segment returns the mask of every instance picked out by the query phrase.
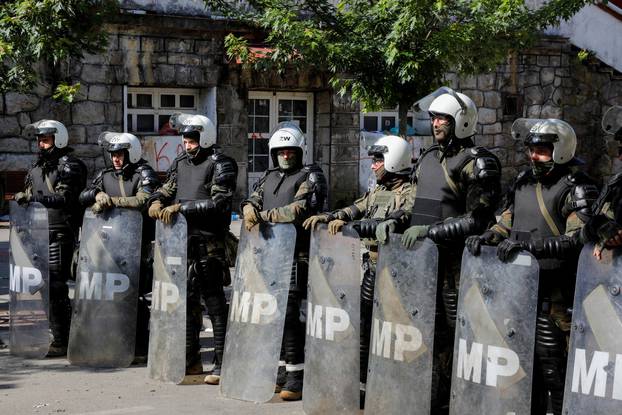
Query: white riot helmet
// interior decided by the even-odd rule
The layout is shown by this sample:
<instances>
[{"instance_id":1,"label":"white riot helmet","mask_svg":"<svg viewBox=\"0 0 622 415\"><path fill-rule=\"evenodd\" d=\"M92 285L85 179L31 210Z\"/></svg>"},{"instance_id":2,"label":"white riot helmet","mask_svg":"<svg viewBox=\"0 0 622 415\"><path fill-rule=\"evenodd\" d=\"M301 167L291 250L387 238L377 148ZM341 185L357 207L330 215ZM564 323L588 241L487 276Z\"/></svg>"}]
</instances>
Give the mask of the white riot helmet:
<instances>
[{"instance_id":1,"label":"white riot helmet","mask_svg":"<svg viewBox=\"0 0 622 415\"><path fill-rule=\"evenodd\" d=\"M411 167L412 151L410 143L398 136L383 136L376 141L368 150L368 155L372 156L376 154L382 154L384 159L384 167L386 171L399 174L409 174Z\"/></svg>"},{"instance_id":2,"label":"white riot helmet","mask_svg":"<svg viewBox=\"0 0 622 415\"><path fill-rule=\"evenodd\" d=\"M617 106L617 105L610 108L604 115L602 121L602 127L604 132L608 134L615 135L622 133L622 106Z\"/></svg>"},{"instance_id":3,"label":"white riot helmet","mask_svg":"<svg viewBox=\"0 0 622 415\"><path fill-rule=\"evenodd\" d=\"M475 103L469 97L462 93L456 92L449 88L445 88L449 91L441 95L434 99L430 105L428 110L431 117L435 115L445 115L451 117L454 121L454 134L456 138L461 139L467 138L473 136L476 132L476 127L478 119L478 113Z\"/></svg>"},{"instance_id":4,"label":"white riot helmet","mask_svg":"<svg viewBox=\"0 0 622 415\"><path fill-rule=\"evenodd\" d=\"M176 113L170 116L169 124L172 128L178 130L181 135L190 137L198 135L197 139L201 148L207 148L217 143L216 142L217 132L216 127L212 121L207 117L202 115L198 115L181 113Z\"/></svg>"},{"instance_id":5,"label":"white riot helmet","mask_svg":"<svg viewBox=\"0 0 622 415\"><path fill-rule=\"evenodd\" d=\"M41 120L27 126L25 130L26 135L36 137L44 135L54 135L54 145L58 148L63 148L67 146L68 142L68 132L65 126L61 122L54 120Z\"/></svg>"},{"instance_id":6,"label":"white riot helmet","mask_svg":"<svg viewBox=\"0 0 622 415\"><path fill-rule=\"evenodd\" d=\"M99 136L98 143L109 153L123 150L127 150L129 160L126 161L134 164L141 160L142 153L142 149L140 141L135 135L128 133L104 132Z\"/></svg>"},{"instance_id":7,"label":"white riot helmet","mask_svg":"<svg viewBox=\"0 0 622 415\"><path fill-rule=\"evenodd\" d=\"M512 136L517 140L522 140L525 145L551 144L553 147L552 159L557 164L564 164L573 160L575 154L577 141L575 131L567 122L557 119L530 119L520 118L515 121L512 126Z\"/></svg>"},{"instance_id":8,"label":"white riot helmet","mask_svg":"<svg viewBox=\"0 0 622 415\"><path fill-rule=\"evenodd\" d=\"M306 143L306 139L302 131L297 124L291 121L285 121L280 123L272 130L269 142L269 150L274 166L278 166L277 155L278 149L291 148L296 150L299 164L303 165L307 150Z\"/></svg>"}]
</instances>

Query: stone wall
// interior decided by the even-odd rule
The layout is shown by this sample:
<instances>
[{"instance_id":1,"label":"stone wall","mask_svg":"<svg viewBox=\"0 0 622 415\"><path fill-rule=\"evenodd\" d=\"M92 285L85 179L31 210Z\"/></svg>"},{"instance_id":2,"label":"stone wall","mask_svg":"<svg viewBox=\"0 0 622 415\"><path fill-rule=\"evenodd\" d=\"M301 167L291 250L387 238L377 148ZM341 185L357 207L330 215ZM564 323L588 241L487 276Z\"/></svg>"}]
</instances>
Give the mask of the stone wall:
<instances>
[{"instance_id":1,"label":"stone wall","mask_svg":"<svg viewBox=\"0 0 622 415\"><path fill-rule=\"evenodd\" d=\"M477 144L491 147L503 164L503 180L505 185L529 162L523 146L513 140L510 133L512 123L518 117L543 118L561 118L570 123L576 131L578 140L577 155L587 163L582 168L598 180L609 174L610 160L606 153L606 141L600 126L603 113L613 105L622 103L622 75L594 59L581 63L576 56L578 51L563 38L547 37L536 47L511 57L494 72L474 76L459 78L452 73L447 76L450 85L471 97L479 108L479 124L476 139Z\"/></svg>"}]
</instances>

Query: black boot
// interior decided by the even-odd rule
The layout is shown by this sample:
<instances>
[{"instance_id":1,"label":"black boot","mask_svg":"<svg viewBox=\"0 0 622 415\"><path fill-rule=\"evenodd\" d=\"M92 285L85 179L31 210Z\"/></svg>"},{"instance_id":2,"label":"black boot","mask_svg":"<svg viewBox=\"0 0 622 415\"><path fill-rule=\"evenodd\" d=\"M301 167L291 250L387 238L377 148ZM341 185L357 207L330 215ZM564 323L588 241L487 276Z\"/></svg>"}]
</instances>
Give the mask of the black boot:
<instances>
[{"instance_id":1,"label":"black boot","mask_svg":"<svg viewBox=\"0 0 622 415\"><path fill-rule=\"evenodd\" d=\"M208 310L208 314L212 323L214 340L214 367L211 372L205 377L204 382L208 384L218 385L220 381L220 376L224 351L227 320L227 307L224 297L217 296L219 297L209 297L206 299L206 303Z\"/></svg>"},{"instance_id":2,"label":"black boot","mask_svg":"<svg viewBox=\"0 0 622 415\"><path fill-rule=\"evenodd\" d=\"M286 371L286 381L279 395L282 400L289 401L294 401L302 399L303 382L304 374L304 370L296 370L292 371Z\"/></svg>"}]
</instances>

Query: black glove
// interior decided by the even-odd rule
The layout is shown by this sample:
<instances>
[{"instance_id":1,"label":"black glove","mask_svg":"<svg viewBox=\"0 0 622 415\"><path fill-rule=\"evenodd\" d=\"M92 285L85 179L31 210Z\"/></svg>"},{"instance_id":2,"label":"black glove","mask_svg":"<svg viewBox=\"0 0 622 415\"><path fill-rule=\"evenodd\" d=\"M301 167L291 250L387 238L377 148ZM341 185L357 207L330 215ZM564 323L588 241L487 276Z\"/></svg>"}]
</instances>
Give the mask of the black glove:
<instances>
[{"instance_id":1,"label":"black glove","mask_svg":"<svg viewBox=\"0 0 622 415\"><path fill-rule=\"evenodd\" d=\"M488 245L493 245L495 240L498 236L494 232L489 230L485 232L481 235L473 235L468 237L465 242L465 246L472 255L477 256L481 253L481 244Z\"/></svg>"},{"instance_id":2,"label":"black glove","mask_svg":"<svg viewBox=\"0 0 622 415\"><path fill-rule=\"evenodd\" d=\"M497 255L499 259L503 262L508 262L513 255L514 254L524 249L523 243L509 239L504 239L498 246L497 251Z\"/></svg>"}]
</instances>

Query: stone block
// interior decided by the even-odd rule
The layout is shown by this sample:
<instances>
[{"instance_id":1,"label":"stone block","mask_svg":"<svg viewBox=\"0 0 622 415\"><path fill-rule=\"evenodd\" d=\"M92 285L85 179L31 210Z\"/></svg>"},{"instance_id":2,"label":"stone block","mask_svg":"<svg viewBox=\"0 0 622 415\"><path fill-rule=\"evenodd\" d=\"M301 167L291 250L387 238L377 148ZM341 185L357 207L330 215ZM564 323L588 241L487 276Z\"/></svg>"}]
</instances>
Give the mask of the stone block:
<instances>
[{"instance_id":1,"label":"stone block","mask_svg":"<svg viewBox=\"0 0 622 415\"><path fill-rule=\"evenodd\" d=\"M494 144L494 136L492 135L486 135L484 132L484 135L480 135L476 136L475 143L476 145L485 147L489 148L493 146Z\"/></svg>"},{"instance_id":2,"label":"stone block","mask_svg":"<svg viewBox=\"0 0 622 415\"><path fill-rule=\"evenodd\" d=\"M460 78L460 89L476 89L477 87L477 79L475 76L469 75L468 76L464 76Z\"/></svg>"},{"instance_id":3,"label":"stone block","mask_svg":"<svg viewBox=\"0 0 622 415\"><path fill-rule=\"evenodd\" d=\"M123 102L123 86L117 85L110 87L110 102Z\"/></svg>"},{"instance_id":4,"label":"stone block","mask_svg":"<svg viewBox=\"0 0 622 415\"><path fill-rule=\"evenodd\" d=\"M483 128L483 134L486 135L492 135L501 133L503 129L501 124L502 123L498 122L490 125L484 125Z\"/></svg>"},{"instance_id":5,"label":"stone block","mask_svg":"<svg viewBox=\"0 0 622 415\"><path fill-rule=\"evenodd\" d=\"M194 48L194 40L190 39L166 39L166 49L168 52L179 53L186 53L193 52Z\"/></svg>"},{"instance_id":6,"label":"stone block","mask_svg":"<svg viewBox=\"0 0 622 415\"><path fill-rule=\"evenodd\" d=\"M106 121L105 110L105 105L101 103L86 101L73 105L72 112L72 119L75 124L91 125L104 123Z\"/></svg>"},{"instance_id":7,"label":"stone block","mask_svg":"<svg viewBox=\"0 0 622 415\"><path fill-rule=\"evenodd\" d=\"M30 115L27 113L21 113L17 114L17 119L20 126L21 127L23 128L32 123L32 121Z\"/></svg>"},{"instance_id":8,"label":"stone block","mask_svg":"<svg viewBox=\"0 0 622 415\"><path fill-rule=\"evenodd\" d=\"M155 65L153 70L154 82L161 85L172 85L175 80L175 67L172 65Z\"/></svg>"},{"instance_id":9,"label":"stone block","mask_svg":"<svg viewBox=\"0 0 622 415\"><path fill-rule=\"evenodd\" d=\"M354 113L337 113L333 115L333 126L338 127L351 127L357 125L359 116Z\"/></svg>"},{"instance_id":10,"label":"stone block","mask_svg":"<svg viewBox=\"0 0 622 415\"><path fill-rule=\"evenodd\" d=\"M561 55L559 56L550 56L549 59L550 66L555 67L560 67L561 65Z\"/></svg>"},{"instance_id":11,"label":"stone block","mask_svg":"<svg viewBox=\"0 0 622 415\"><path fill-rule=\"evenodd\" d=\"M0 171L27 171L35 160L36 156L35 154L17 154L4 152L0 152Z\"/></svg>"},{"instance_id":12,"label":"stone block","mask_svg":"<svg viewBox=\"0 0 622 415\"><path fill-rule=\"evenodd\" d=\"M68 127L69 141L69 145L78 144L82 144L86 143L86 127L79 125L73 125Z\"/></svg>"},{"instance_id":13,"label":"stone block","mask_svg":"<svg viewBox=\"0 0 622 415\"><path fill-rule=\"evenodd\" d=\"M540 81L542 85L547 85L552 84L555 78L555 69L550 67L546 67L548 68L543 68L540 73Z\"/></svg>"},{"instance_id":14,"label":"stone block","mask_svg":"<svg viewBox=\"0 0 622 415\"><path fill-rule=\"evenodd\" d=\"M542 105L541 116L543 118L563 118L562 114L563 114L562 108L558 106L548 105L544 105L543 107Z\"/></svg>"},{"instance_id":15,"label":"stone block","mask_svg":"<svg viewBox=\"0 0 622 415\"><path fill-rule=\"evenodd\" d=\"M545 55L540 55L538 56L537 57L537 65L543 67L549 66L549 57Z\"/></svg>"},{"instance_id":16,"label":"stone block","mask_svg":"<svg viewBox=\"0 0 622 415\"><path fill-rule=\"evenodd\" d=\"M84 64L81 73L81 80L88 84L107 84L114 83L115 78L110 66L106 65L98 65Z\"/></svg>"},{"instance_id":17,"label":"stone block","mask_svg":"<svg viewBox=\"0 0 622 415\"><path fill-rule=\"evenodd\" d=\"M107 124L101 124L99 125L85 125L86 133L86 143L96 144L98 143L98 139L101 133L105 131L121 131L123 127L115 128L115 126L111 126Z\"/></svg>"},{"instance_id":18,"label":"stone block","mask_svg":"<svg viewBox=\"0 0 622 415\"><path fill-rule=\"evenodd\" d=\"M140 50L143 52L159 52L164 51L164 39L162 38L142 36L140 40Z\"/></svg>"},{"instance_id":19,"label":"stone block","mask_svg":"<svg viewBox=\"0 0 622 415\"><path fill-rule=\"evenodd\" d=\"M542 105L529 105L528 107L527 105L526 117L529 118L540 118L541 111L542 109Z\"/></svg>"},{"instance_id":20,"label":"stone block","mask_svg":"<svg viewBox=\"0 0 622 415\"><path fill-rule=\"evenodd\" d=\"M541 104L544 100L544 94L541 87L537 86L533 86L531 87L525 88L524 93L524 103L528 105L533 104Z\"/></svg>"},{"instance_id":21,"label":"stone block","mask_svg":"<svg viewBox=\"0 0 622 415\"><path fill-rule=\"evenodd\" d=\"M32 121L37 121L43 119L52 119L57 120L66 125L71 125L70 109L69 105L56 101L51 98L47 98L42 100L38 108L30 114Z\"/></svg>"},{"instance_id":22,"label":"stone block","mask_svg":"<svg viewBox=\"0 0 622 415\"><path fill-rule=\"evenodd\" d=\"M488 124L492 124L496 122L497 120L497 115L496 110L487 108L479 108L478 113L478 118L479 124L485 125Z\"/></svg>"},{"instance_id":23,"label":"stone block","mask_svg":"<svg viewBox=\"0 0 622 415\"><path fill-rule=\"evenodd\" d=\"M123 35L119 35L119 49L126 52L133 51L135 52L140 51L141 41L140 36Z\"/></svg>"},{"instance_id":24,"label":"stone block","mask_svg":"<svg viewBox=\"0 0 622 415\"><path fill-rule=\"evenodd\" d=\"M459 78L456 73L446 73L444 77L444 83L448 85L450 88L454 89L458 89L459 87Z\"/></svg>"},{"instance_id":25,"label":"stone block","mask_svg":"<svg viewBox=\"0 0 622 415\"><path fill-rule=\"evenodd\" d=\"M5 138L0 138L0 154L5 152L10 153L25 153L30 151L31 140L19 137L9 137Z\"/></svg>"},{"instance_id":26,"label":"stone block","mask_svg":"<svg viewBox=\"0 0 622 415\"><path fill-rule=\"evenodd\" d=\"M461 92L463 93L472 99L476 106L479 107L484 106L484 96L482 92L478 90L462 90Z\"/></svg>"},{"instance_id":27,"label":"stone block","mask_svg":"<svg viewBox=\"0 0 622 415\"><path fill-rule=\"evenodd\" d=\"M119 124L123 123L123 105L120 103L109 103L105 105L104 110L105 118L105 122L109 124Z\"/></svg>"},{"instance_id":28,"label":"stone block","mask_svg":"<svg viewBox=\"0 0 622 415\"><path fill-rule=\"evenodd\" d=\"M496 73L492 72L493 73L490 73L478 75L477 80L478 89L486 91L493 90L495 89L496 83Z\"/></svg>"},{"instance_id":29,"label":"stone block","mask_svg":"<svg viewBox=\"0 0 622 415\"><path fill-rule=\"evenodd\" d=\"M0 137L12 137L20 135L20 127L16 116L0 116Z\"/></svg>"},{"instance_id":30,"label":"stone block","mask_svg":"<svg viewBox=\"0 0 622 415\"><path fill-rule=\"evenodd\" d=\"M531 86L538 85L540 80L540 75L538 71L528 71L525 75L520 77L519 80L519 86L527 87Z\"/></svg>"},{"instance_id":31,"label":"stone block","mask_svg":"<svg viewBox=\"0 0 622 415\"><path fill-rule=\"evenodd\" d=\"M353 163L357 163L359 158L359 149L358 145L354 146L345 144L337 145L333 144L331 148L331 158L334 164L336 162Z\"/></svg>"},{"instance_id":32,"label":"stone block","mask_svg":"<svg viewBox=\"0 0 622 415\"><path fill-rule=\"evenodd\" d=\"M201 58L197 55L185 53L168 53L168 63L176 65L191 65L196 66L201 64Z\"/></svg>"},{"instance_id":33,"label":"stone block","mask_svg":"<svg viewBox=\"0 0 622 415\"><path fill-rule=\"evenodd\" d=\"M109 102L110 92L109 87L104 85L90 85L88 88L88 101Z\"/></svg>"},{"instance_id":34,"label":"stone block","mask_svg":"<svg viewBox=\"0 0 622 415\"><path fill-rule=\"evenodd\" d=\"M489 108L498 108L502 106L502 102L501 93L500 93L496 91L488 91L484 93L484 101L483 105Z\"/></svg>"},{"instance_id":35,"label":"stone block","mask_svg":"<svg viewBox=\"0 0 622 415\"><path fill-rule=\"evenodd\" d=\"M200 55L206 55L210 54L215 53L217 48L213 39L209 40L196 40L194 46L194 52Z\"/></svg>"},{"instance_id":36,"label":"stone block","mask_svg":"<svg viewBox=\"0 0 622 415\"><path fill-rule=\"evenodd\" d=\"M12 92L6 92L5 97L6 113L10 115L18 114L18 112L33 111L38 107L40 103L40 99L36 95L30 94L24 94Z\"/></svg>"},{"instance_id":37,"label":"stone block","mask_svg":"<svg viewBox=\"0 0 622 415\"><path fill-rule=\"evenodd\" d=\"M330 127L331 123L331 115L327 113L319 113L317 117L317 126L320 127Z\"/></svg>"},{"instance_id":38,"label":"stone block","mask_svg":"<svg viewBox=\"0 0 622 415\"><path fill-rule=\"evenodd\" d=\"M196 67L180 65L175 65L175 80L176 86L181 87L200 87L205 86L203 69L200 67Z\"/></svg>"}]
</instances>

